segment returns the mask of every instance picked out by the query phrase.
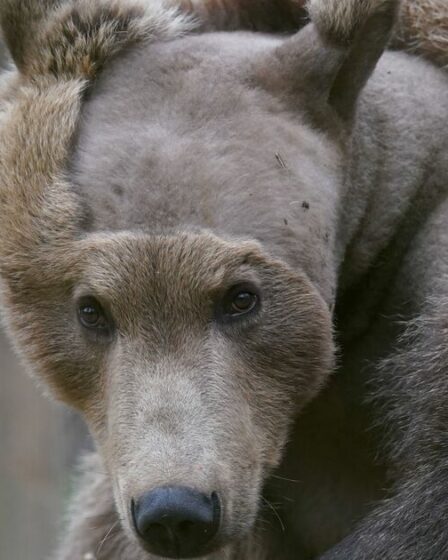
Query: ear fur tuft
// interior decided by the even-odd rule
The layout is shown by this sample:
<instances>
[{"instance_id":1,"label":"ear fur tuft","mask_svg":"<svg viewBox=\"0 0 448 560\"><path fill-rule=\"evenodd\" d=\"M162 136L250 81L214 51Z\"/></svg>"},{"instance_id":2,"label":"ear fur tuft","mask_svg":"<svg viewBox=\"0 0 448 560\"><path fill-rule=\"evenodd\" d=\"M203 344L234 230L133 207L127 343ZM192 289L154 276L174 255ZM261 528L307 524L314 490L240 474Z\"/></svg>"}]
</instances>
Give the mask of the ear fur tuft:
<instances>
[{"instance_id":1,"label":"ear fur tuft","mask_svg":"<svg viewBox=\"0 0 448 560\"><path fill-rule=\"evenodd\" d=\"M383 15L390 16L391 24L394 19L394 15L399 3L397 0L309 0L307 6L311 19L322 36L328 39L332 42L343 46L353 41L357 32L365 26L371 17Z\"/></svg>"},{"instance_id":2,"label":"ear fur tuft","mask_svg":"<svg viewBox=\"0 0 448 560\"><path fill-rule=\"evenodd\" d=\"M107 57L112 56L126 45L151 39L160 40L177 37L190 30L193 26L192 20L181 14L172 2L161 0L94 0L0 0L0 22L4 37L14 60L22 74L32 75L51 74L60 77L92 78Z\"/></svg>"}]
</instances>

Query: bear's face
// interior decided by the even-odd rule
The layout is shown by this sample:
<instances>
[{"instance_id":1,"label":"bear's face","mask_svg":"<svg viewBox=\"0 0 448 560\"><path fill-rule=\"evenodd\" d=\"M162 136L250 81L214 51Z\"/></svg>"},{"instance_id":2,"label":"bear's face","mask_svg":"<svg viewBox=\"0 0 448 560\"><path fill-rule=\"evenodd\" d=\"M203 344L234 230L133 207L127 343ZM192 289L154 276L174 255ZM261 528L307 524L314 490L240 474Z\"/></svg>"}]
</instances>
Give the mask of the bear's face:
<instances>
[{"instance_id":1,"label":"bear's face","mask_svg":"<svg viewBox=\"0 0 448 560\"><path fill-rule=\"evenodd\" d=\"M256 243L227 241L206 233L159 236L120 233L105 235L90 235L72 248L73 267L67 272L69 291L43 303L42 313L33 316L29 325L46 355L46 379L65 400L76 403L88 421L113 482L117 506L130 534L135 534L132 506L151 490L166 487L187 487L219 500L220 526L215 538L206 546L216 547L247 532L256 517L262 483L279 461L293 417L323 384L332 366L331 321L327 306L306 276L267 256Z\"/></svg>"},{"instance_id":2,"label":"bear's face","mask_svg":"<svg viewBox=\"0 0 448 560\"><path fill-rule=\"evenodd\" d=\"M106 69L87 100L69 171L72 183L86 206L86 239L74 244L78 271L72 280L68 336L73 340L65 368L74 373L51 377L63 397L79 406L89 423L114 484L116 504L132 539L137 534L136 511L143 497L160 488L191 488L215 500L219 508L219 529L200 553L245 535L256 518L263 482L279 463L290 425L298 411L318 392L331 370L333 354L330 311L307 273L315 261L326 258L298 239L314 239L315 231L326 231L339 178L334 146L297 113L293 124L288 104L251 83L257 64L250 58L237 65L231 59L245 51L230 37L217 40L204 38L148 47L146 51L130 53ZM293 269L282 256L304 254L303 268ZM261 39L257 47L264 58L278 41ZM315 199L316 185L329 191L323 205ZM302 205L304 199L313 207L310 213ZM263 243L241 240L257 236ZM332 242L322 244L329 251Z\"/></svg>"}]
</instances>

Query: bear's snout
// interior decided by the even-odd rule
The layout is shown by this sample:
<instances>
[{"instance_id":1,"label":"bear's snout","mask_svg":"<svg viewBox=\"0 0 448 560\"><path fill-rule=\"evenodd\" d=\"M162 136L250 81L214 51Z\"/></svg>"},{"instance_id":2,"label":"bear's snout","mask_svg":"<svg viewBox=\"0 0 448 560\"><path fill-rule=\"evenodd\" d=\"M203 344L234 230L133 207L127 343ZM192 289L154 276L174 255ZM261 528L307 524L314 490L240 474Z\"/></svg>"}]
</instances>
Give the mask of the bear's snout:
<instances>
[{"instance_id":1,"label":"bear's snout","mask_svg":"<svg viewBox=\"0 0 448 560\"><path fill-rule=\"evenodd\" d=\"M148 492L135 501L131 501L132 517L135 531L143 541L148 551L154 554L170 558L188 558L200 556L205 552L216 535L220 526L221 510L220 501L216 491L208 496L194 489L185 487L159 487Z\"/></svg>"}]
</instances>

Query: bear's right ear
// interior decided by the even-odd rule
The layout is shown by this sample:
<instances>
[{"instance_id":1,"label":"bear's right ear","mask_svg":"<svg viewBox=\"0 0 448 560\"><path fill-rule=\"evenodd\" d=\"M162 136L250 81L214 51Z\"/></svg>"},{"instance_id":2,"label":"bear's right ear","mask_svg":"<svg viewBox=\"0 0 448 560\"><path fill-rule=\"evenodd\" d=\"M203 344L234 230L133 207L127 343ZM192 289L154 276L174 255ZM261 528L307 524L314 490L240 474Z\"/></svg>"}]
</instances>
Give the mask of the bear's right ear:
<instances>
[{"instance_id":1,"label":"bear's right ear","mask_svg":"<svg viewBox=\"0 0 448 560\"><path fill-rule=\"evenodd\" d=\"M3 38L16 65L21 70L26 64L27 54L32 51L37 36L48 14L56 8L61 6L63 0L0 0L0 24Z\"/></svg>"},{"instance_id":2,"label":"bear's right ear","mask_svg":"<svg viewBox=\"0 0 448 560\"><path fill-rule=\"evenodd\" d=\"M275 51L275 60L269 62L268 79L289 96L321 121L328 121L332 114L337 115L340 121L350 123L355 110L357 99L388 43L394 25L399 0L309 0L308 7L312 22L291 38L283 42Z\"/></svg>"}]
</instances>

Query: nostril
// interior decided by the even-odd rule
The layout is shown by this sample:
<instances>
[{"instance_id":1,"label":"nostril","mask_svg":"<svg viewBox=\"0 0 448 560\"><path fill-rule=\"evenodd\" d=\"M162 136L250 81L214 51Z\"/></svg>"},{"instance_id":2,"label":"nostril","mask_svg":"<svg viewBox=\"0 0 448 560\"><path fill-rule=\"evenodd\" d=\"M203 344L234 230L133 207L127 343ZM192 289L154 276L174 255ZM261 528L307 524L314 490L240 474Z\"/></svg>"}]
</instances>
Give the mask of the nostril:
<instances>
[{"instance_id":1,"label":"nostril","mask_svg":"<svg viewBox=\"0 0 448 560\"><path fill-rule=\"evenodd\" d=\"M173 539L173 535L169 528L160 523L154 523L149 525L146 531L143 536L146 541L159 543L159 547L160 546L166 550L175 549L177 545Z\"/></svg>"},{"instance_id":2,"label":"nostril","mask_svg":"<svg viewBox=\"0 0 448 560\"><path fill-rule=\"evenodd\" d=\"M142 496L137 502L132 502L132 514L136 532L146 544L150 552L167 557L190 557L200 555L217 533L220 520L220 505L218 496L215 492L209 497L193 489L181 487L160 487Z\"/></svg>"},{"instance_id":3,"label":"nostril","mask_svg":"<svg viewBox=\"0 0 448 560\"><path fill-rule=\"evenodd\" d=\"M179 533L188 534L188 532L194 529L195 523L191 521L183 521L178 524L178 531Z\"/></svg>"}]
</instances>

